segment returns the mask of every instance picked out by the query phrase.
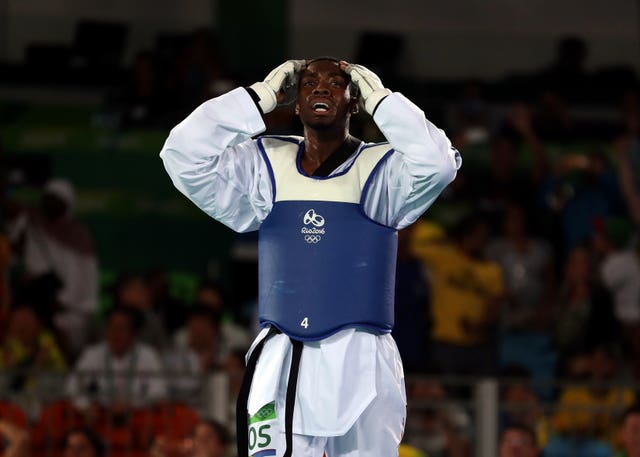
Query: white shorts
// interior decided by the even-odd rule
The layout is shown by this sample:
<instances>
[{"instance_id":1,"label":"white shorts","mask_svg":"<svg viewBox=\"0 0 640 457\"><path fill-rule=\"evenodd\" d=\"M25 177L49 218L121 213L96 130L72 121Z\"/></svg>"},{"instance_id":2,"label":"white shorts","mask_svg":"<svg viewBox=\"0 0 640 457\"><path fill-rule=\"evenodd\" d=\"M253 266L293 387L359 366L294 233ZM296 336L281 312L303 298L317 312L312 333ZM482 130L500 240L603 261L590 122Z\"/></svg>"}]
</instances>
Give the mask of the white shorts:
<instances>
[{"instance_id":1,"label":"white shorts","mask_svg":"<svg viewBox=\"0 0 640 457\"><path fill-rule=\"evenodd\" d=\"M373 398L358 416L353 425L341 435L333 436L293 433L293 457L322 457L325 452L328 457L394 457L398 455L398 447L402 438L406 416L406 397L401 364L397 348L390 335L372 336L375 341L375 385ZM276 399L252 415L249 421L249 457L281 457L286 449L284 418L286 387L281 380ZM297 397L301 394L315 398L314 393L304 389L299 379ZM305 421L304 411L296 411L297 420ZM283 364L283 372L288 374L289 361ZM270 341L266 343L261 359L268 348ZM324 386L334 384L330 378ZM322 373L316 373L322 383ZM350 386L343 386L342 389L348 391ZM355 357L347 351L348 358ZM343 360L342 363L349 364L350 360ZM306 367L301 363L300 372ZM303 352L303 361L306 348L306 343ZM300 408L297 401L295 408ZM254 377L254 385L258 380Z\"/></svg>"}]
</instances>

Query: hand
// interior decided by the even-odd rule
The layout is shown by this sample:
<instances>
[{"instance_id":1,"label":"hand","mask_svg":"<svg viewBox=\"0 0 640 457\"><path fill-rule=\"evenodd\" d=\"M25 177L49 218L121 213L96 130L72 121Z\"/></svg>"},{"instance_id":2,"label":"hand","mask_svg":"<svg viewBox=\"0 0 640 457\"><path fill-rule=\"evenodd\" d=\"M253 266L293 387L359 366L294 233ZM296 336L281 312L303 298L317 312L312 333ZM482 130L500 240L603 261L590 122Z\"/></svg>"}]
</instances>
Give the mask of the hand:
<instances>
[{"instance_id":1,"label":"hand","mask_svg":"<svg viewBox=\"0 0 640 457\"><path fill-rule=\"evenodd\" d=\"M257 82L250 86L256 93L260 99L259 102L260 107L265 114L274 110L278 104L285 103L293 100L287 100L287 91L297 84L298 73L305 64L305 60L288 60L270 72L263 82Z\"/></svg>"},{"instance_id":2,"label":"hand","mask_svg":"<svg viewBox=\"0 0 640 457\"><path fill-rule=\"evenodd\" d=\"M367 113L372 115L380 102L387 96L391 94L390 90L385 88L377 75L368 69L360 65L354 64L350 64L344 61L340 61L340 68L344 71L351 77L351 81L358 87L360 94L360 98L361 104Z\"/></svg>"}]
</instances>

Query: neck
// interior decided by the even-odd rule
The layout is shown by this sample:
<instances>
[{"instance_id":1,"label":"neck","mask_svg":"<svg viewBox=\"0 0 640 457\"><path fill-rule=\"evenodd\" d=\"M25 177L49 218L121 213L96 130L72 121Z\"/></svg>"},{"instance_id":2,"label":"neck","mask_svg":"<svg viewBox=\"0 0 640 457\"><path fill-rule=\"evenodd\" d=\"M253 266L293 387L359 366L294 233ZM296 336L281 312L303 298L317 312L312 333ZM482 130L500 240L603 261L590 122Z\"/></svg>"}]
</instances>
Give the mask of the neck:
<instances>
[{"instance_id":1,"label":"neck","mask_svg":"<svg viewBox=\"0 0 640 457\"><path fill-rule=\"evenodd\" d=\"M349 136L348 127L345 126L344 128L324 130L318 130L305 127L304 132L305 149L302 159L302 165L304 170L310 175L334 152L342 145Z\"/></svg>"}]
</instances>

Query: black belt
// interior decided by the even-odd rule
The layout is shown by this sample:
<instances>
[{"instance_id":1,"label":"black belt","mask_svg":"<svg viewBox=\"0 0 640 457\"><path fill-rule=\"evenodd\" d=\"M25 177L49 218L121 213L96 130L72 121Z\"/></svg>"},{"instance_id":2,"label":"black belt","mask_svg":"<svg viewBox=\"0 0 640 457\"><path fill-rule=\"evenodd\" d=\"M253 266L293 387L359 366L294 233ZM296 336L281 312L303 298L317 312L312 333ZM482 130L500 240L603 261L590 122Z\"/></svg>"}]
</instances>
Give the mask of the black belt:
<instances>
[{"instance_id":1,"label":"black belt","mask_svg":"<svg viewBox=\"0 0 640 457\"><path fill-rule=\"evenodd\" d=\"M257 344L248 360L238 397L236 408L237 444L237 453L238 457L248 457L248 410L247 412L248 399L256 365L265 343L274 335L281 333L276 327L271 326L266 336ZM289 372L285 402L285 428L286 450L283 457L291 457L293 448L292 440L293 416L298 375L301 356L303 345L301 341L290 339L293 346L292 358Z\"/></svg>"}]
</instances>

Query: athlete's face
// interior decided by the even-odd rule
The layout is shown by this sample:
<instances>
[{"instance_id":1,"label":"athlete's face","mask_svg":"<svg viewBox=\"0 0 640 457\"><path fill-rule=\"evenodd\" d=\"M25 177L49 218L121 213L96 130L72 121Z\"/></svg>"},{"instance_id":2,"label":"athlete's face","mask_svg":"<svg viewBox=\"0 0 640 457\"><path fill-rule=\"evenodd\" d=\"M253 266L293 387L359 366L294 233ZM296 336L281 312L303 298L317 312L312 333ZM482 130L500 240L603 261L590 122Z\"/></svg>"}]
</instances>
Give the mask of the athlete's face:
<instances>
[{"instance_id":1,"label":"athlete's face","mask_svg":"<svg viewBox=\"0 0 640 457\"><path fill-rule=\"evenodd\" d=\"M350 80L347 74L341 70L339 63L329 60L319 60L311 63L301 71L296 106L296 111L299 115L302 122L305 126L318 129L326 129L344 126L348 124L351 114L357 107L357 98L352 96L349 84Z\"/></svg>"}]
</instances>

